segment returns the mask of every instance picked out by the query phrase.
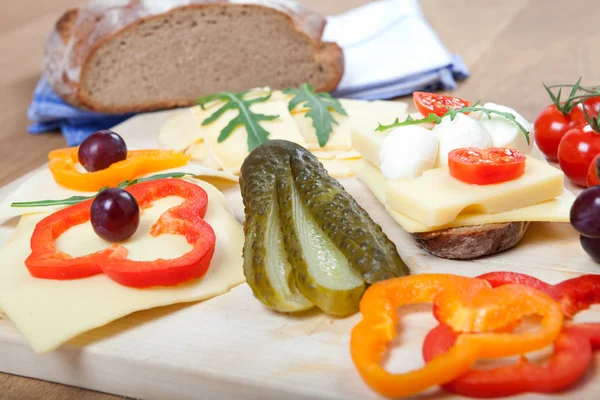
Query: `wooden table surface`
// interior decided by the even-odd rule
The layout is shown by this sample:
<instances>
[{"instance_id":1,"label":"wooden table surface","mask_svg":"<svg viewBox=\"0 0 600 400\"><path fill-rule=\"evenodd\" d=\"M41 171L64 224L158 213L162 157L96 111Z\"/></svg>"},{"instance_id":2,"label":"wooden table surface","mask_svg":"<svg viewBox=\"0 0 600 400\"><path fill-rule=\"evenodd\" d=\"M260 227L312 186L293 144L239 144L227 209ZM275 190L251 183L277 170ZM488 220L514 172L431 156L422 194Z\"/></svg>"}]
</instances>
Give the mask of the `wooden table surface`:
<instances>
[{"instance_id":1,"label":"wooden table surface","mask_svg":"<svg viewBox=\"0 0 600 400\"><path fill-rule=\"evenodd\" d=\"M564 1L560 0L506 0L499 2L472 0L456 0L449 2L422 0L421 5L426 16L450 51L460 53L471 72L471 77L460 85L454 94L473 100L481 99L511 106L531 121L550 102L540 82L555 83L573 83L582 75L584 84L600 84L600 53L598 49L600 33L592 21L600 20L600 10L593 0ZM59 132L36 136L28 135L26 111L41 70L41 59L44 41L53 24L63 11L84 2L75 0L40 1L36 0L0 0L4 8L0 16L0 129L0 186L5 184L44 163L49 150L66 145ZM118 397L31 379L0 374L0 399L59 399L106 400ZM303 0L308 4L324 14L337 13L366 2L366 0ZM401 46L388 51L402 52Z\"/></svg>"}]
</instances>

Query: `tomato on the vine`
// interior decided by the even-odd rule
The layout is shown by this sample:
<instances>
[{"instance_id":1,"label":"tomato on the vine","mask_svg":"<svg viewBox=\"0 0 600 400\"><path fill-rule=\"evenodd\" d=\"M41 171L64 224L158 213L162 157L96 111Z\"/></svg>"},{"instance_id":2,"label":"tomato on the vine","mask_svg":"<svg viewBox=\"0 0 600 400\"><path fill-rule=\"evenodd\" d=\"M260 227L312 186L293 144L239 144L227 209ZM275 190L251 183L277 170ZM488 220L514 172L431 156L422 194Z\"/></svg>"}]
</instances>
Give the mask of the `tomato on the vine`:
<instances>
[{"instance_id":1,"label":"tomato on the vine","mask_svg":"<svg viewBox=\"0 0 600 400\"><path fill-rule=\"evenodd\" d=\"M559 110L555 104L550 105L542 111L534 123L535 137L535 141L538 147L541 151L549 160L554 161L558 160L558 148L561 140L568 131L576 125L588 123L583 112L584 108L588 115L597 116L600 111L600 96L590 98L575 106L566 114Z\"/></svg>"},{"instance_id":2,"label":"tomato on the vine","mask_svg":"<svg viewBox=\"0 0 600 400\"><path fill-rule=\"evenodd\" d=\"M587 186L589 187L599 185L600 183L599 174L600 176L600 154L599 154L594 157L594 158L591 163L588 170L587 179Z\"/></svg>"},{"instance_id":3,"label":"tomato on the vine","mask_svg":"<svg viewBox=\"0 0 600 400\"><path fill-rule=\"evenodd\" d=\"M545 108L536 120L534 124L535 138L535 142L540 150L549 160L556 161L557 159L558 148L561 140L570 127L572 123L571 119L558 110L556 106L553 104Z\"/></svg>"},{"instance_id":4,"label":"tomato on the vine","mask_svg":"<svg viewBox=\"0 0 600 400\"><path fill-rule=\"evenodd\" d=\"M413 92L413 100L417 109L423 116L428 116L431 112L439 116L443 116L447 112L449 108L458 109L470 106L471 102L456 97L425 92Z\"/></svg>"},{"instance_id":5,"label":"tomato on the vine","mask_svg":"<svg viewBox=\"0 0 600 400\"><path fill-rule=\"evenodd\" d=\"M586 178L592 161L596 155L600 154L600 134L595 132L589 124L584 125L580 124L568 130L562 139L558 148L558 160L561 168L567 177L580 186L587 186Z\"/></svg>"}]
</instances>

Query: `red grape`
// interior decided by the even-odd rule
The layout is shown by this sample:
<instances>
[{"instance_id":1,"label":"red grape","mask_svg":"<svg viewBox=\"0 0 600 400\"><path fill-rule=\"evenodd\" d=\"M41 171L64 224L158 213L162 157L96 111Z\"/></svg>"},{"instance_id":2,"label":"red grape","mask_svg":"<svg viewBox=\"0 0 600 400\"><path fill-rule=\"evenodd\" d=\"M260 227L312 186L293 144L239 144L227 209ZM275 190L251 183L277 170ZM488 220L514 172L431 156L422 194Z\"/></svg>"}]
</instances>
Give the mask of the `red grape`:
<instances>
[{"instance_id":1,"label":"red grape","mask_svg":"<svg viewBox=\"0 0 600 400\"><path fill-rule=\"evenodd\" d=\"M91 207L91 220L92 226L97 235L103 239L112 242L118 242L129 238L135 233L139 225L140 211L137 200L128 192L122 189L116 188L102 190L94 200Z\"/></svg>"},{"instance_id":2,"label":"red grape","mask_svg":"<svg viewBox=\"0 0 600 400\"><path fill-rule=\"evenodd\" d=\"M583 248L590 257L597 262L600 262L600 239L596 238L592 238L581 236L580 241Z\"/></svg>"},{"instance_id":3,"label":"red grape","mask_svg":"<svg viewBox=\"0 0 600 400\"><path fill-rule=\"evenodd\" d=\"M582 235L591 238L600 238L600 186L593 186L580 193L580 194L572 205L570 216L571 223L576 230Z\"/></svg>"},{"instance_id":4,"label":"red grape","mask_svg":"<svg viewBox=\"0 0 600 400\"><path fill-rule=\"evenodd\" d=\"M94 133L87 137L81 144L78 151L78 155L79 161L88 172L92 172L102 170L119 161L124 161L127 157L127 147L123 138L116 133L108 130L102 130Z\"/></svg>"}]
</instances>

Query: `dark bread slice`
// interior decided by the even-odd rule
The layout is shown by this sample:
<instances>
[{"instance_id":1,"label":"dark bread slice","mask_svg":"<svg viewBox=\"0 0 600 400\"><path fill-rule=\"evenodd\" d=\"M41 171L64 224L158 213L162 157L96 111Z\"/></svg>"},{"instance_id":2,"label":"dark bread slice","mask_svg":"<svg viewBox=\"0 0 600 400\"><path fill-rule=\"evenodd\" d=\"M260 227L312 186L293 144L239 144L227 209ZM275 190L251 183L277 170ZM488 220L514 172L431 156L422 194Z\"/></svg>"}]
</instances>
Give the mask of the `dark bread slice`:
<instances>
[{"instance_id":1,"label":"dark bread slice","mask_svg":"<svg viewBox=\"0 0 600 400\"><path fill-rule=\"evenodd\" d=\"M109 113L121 113L145 111L192 105L198 97L221 91L241 92L251 88L269 86L275 89L297 86L305 82L311 83L317 91L333 91L342 77L344 67L343 52L337 44L320 42L326 19L298 3L268 0L242 2L194 0L166 2L152 7L138 0L128 0L117 5L89 6L69 11L57 22L55 30L47 42L44 63L44 73L57 93L71 104L92 110Z\"/></svg>"},{"instance_id":2,"label":"dark bread slice","mask_svg":"<svg viewBox=\"0 0 600 400\"><path fill-rule=\"evenodd\" d=\"M529 222L511 222L507 223L486 224L445 229L437 231L422 233L412 233L419 247L434 255L442 258L460 260L468 260L490 255L504 251L513 247L522 239L529 225Z\"/></svg>"}]
</instances>

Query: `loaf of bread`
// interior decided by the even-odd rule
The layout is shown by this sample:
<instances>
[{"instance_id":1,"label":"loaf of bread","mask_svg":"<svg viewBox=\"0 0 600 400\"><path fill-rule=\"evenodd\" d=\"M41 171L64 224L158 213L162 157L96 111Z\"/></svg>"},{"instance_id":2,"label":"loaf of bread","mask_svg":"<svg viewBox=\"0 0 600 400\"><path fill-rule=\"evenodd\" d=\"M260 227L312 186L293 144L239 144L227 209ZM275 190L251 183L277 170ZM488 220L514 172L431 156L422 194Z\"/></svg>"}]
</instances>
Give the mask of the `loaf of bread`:
<instances>
[{"instance_id":1,"label":"loaf of bread","mask_svg":"<svg viewBox=\"0 0 600 400\"><path fill-rule=\"evenodd\" d=\"M295 87L307 81L320 91L333 91L341 79L344 66L342 49L335 43L320 42L326 19L294 0L99 0L78 9L69 10L60 18L47 42L44 60L44 73L55 91L67 102L78 107L106 113L122 113L148 111L190 105L201 96L222 91L240 92L255 87L269 86L275 89Z\"/></svg>"}]
</instances>

